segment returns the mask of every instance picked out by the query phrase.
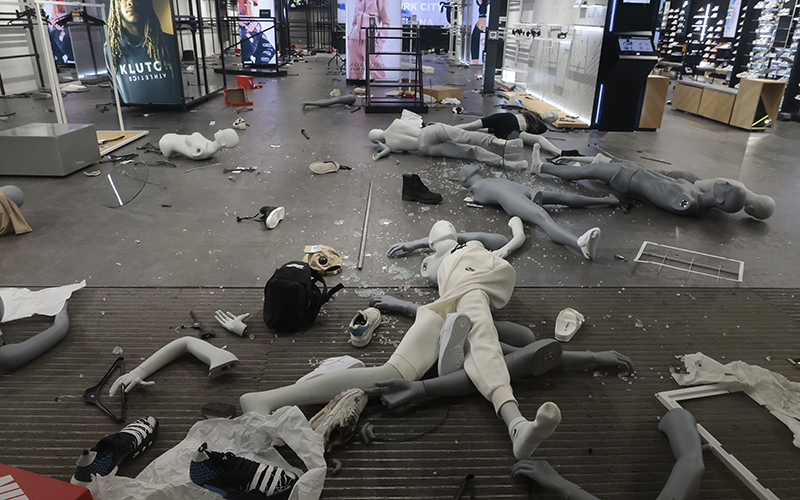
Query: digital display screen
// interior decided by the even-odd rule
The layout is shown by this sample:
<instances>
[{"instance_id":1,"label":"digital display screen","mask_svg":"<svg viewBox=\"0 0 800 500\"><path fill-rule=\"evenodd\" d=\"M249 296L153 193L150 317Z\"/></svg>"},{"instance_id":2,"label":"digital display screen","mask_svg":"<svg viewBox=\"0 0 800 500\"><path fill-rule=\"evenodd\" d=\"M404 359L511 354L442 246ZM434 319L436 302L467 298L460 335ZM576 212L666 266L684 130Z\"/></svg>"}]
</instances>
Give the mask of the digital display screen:
<instances>
[{"instance_id":1,"label":"digital display screen","mask_svg":"<svg viewBox=\"0 0 800 500\"><path fill-rule=\"evenodd\" d=\"M648 37L626 36L620 36L618 39L619 46L621 52L653 52L654 50L652 40Z\"/></svg>"}]
</instances>

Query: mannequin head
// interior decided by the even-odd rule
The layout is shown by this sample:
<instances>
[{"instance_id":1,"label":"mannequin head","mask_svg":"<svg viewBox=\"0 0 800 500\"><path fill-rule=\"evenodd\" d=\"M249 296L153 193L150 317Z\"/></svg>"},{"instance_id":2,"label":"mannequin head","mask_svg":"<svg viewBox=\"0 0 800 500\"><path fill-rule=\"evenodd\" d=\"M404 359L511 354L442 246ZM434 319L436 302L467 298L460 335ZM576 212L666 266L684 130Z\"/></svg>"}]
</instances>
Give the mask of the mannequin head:
<instances>
[{"instance_id":1,"label":"mannequin head","mask_svg":"<svg viewBox=\"0 0 800 500\"><path fill-rule=\"evenodd\" d=\"M560 116L558 112L556 111L549 111L542 114L541 117L546 123L551 124L558 120Z\"/></svg>"},{"instance_id":2,"label":"mannequin head","mask_svg":"<svg viewBox=\"0 0 800 500\"><path fill-rule=\"evenodd\" d=\"M538 135L545 133L548 129L547 125L552 122L547 121L538 113L525 109L524 109L519 112L525 119L527 125L526 132L531 134Z\"/></svg>"},{"instance_id":3,"label":"mannequin head","mask_svg":"<svg viewBox=\"0 0 800 500\"><path fill-rule=\"evenodd\" d=\"M743 209L745 205L746 195L746 190L741 186L735 185L725 181L716 181L711 192L713 196L711 201L713 206L728 213L735 213Z\"/></svg>"},{"instance_id":4,"label":"mannequin head","mask_svg":"<svg viewBox=\"0 0 800 500\"><path fill-rule=\"evenodd\" d=\"M368 135L370 141L374 143L376 143L384 140L385 136L385 131L382 129L371 129Z\"/></svg>"},{"instance_id":5,"label":"mannequin head","mask_svg":"<svg viewBox=\"0 0 800 500\"><path fill-rule=\"evenodd\" d=\"M755 194L747 197L745 202L744 211L749 215L760 220L764 220L770 217L774 213L776 206L774 199L766 195L761 195Z\"/></svg>"},{"instance_id":6,"label":"mannequin head","mask_svg":"<svg viewBox=\"0 0 800 500\"><path fill-rule=\"evenodd\" d=\"M439 243L447 241L457 241L457 233L453 224L448 221L440 220L433 225L428 236L429 246L434 249Z\"/></svg>"},{"instance_id":7,"label":"mannequin head","mask_svg":"<svg viewBox=\"0 0 800 500\"><path fill-rule=\"evenodd\" d=\"M0 189L7 198L14 203L17 207L21 207L24 203L25 199L24 195L21 189L16 186L12 185L7 185L5 186L1 186ZM0 302L0 318L2 318L2 307L1 309L2 304Z\"/></svg>"},{"instance_id":8,"label":"mannequin head","mask_svg":"<svg viewBox=\"0 0 800 500\"><path fill-rule=\"evenodd\" d=\"M482 179L480 173L481 167L477 164L470 164L462 167L459 171L459 181L464 187L469 188L476 182Z\"/></svg>"},{"instance_id":9,"label":"mannequin head","mask_svg":"<svg viewBox=\"0 0 800 500\"><path fill-rule=\"evenodd\" d=\"M215 141L223 147L230 148L237 146L239 143L239 137L237 133L234 129L228 128L230 129L218 130L214 135Z\"/></svg>"}]
</instances>

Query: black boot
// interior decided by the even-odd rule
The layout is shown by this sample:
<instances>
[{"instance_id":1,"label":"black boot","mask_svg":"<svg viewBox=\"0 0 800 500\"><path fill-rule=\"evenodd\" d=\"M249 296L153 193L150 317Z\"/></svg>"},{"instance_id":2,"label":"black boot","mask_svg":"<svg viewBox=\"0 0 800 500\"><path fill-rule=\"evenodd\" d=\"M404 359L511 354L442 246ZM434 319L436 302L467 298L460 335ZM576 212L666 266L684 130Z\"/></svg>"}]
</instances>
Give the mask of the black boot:
<instances>
[{"instance_id":1,"label":"black boot","mask_svg":"<svg viewBox=\"0 0 800 500\"><path fill-rule=\"evenodd\" d=\"M405 201L415 201L423 203L436 204L441 203L443 199L441 194L431 192L423 183L417 174L403 174L403 178L402 199Z\"/></svg>"}]
</instances>

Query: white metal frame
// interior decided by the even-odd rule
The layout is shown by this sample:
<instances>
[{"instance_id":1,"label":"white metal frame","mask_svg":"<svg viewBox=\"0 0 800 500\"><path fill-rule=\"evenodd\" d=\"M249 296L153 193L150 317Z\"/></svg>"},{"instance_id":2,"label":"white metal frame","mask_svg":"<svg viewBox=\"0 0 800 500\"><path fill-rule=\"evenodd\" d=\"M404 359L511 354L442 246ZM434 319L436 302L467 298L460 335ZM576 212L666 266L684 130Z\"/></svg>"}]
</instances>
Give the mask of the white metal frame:
<instances>
[{"instance_id":1,"label":"white metal frame","mask_svg":"<svg viewBox=\"0 0 800 500\"><path fill-rule=\"evenodd\" d=\"M719 256L666 245L659 244L654 242L644 241L635 258L634 262L655 264L660 266L687 272L724 280L738 282L742 282L743 278L744 262L739 260L726 258ZM726 270L725 272L735 276L735 278L725 277L722 273L721 265L717 270L717 274L713 274L700 271L694 268L694 260L690 262L682 262L677 259L671 259L666 256L662 256L662 261L642 259L644 255L653 256L652 254L646 254L645 249L647 245L653 245L657 247L673 250L704 257L708 257L728 262L735 263L739 269L735 272ZM680 267L675 265L667 264L669 260L689 265L687 267Z\"/></svg>"},{"instance_id":2,"label":"white metal frame","mask_svg":"<svg viewBox=\"0 0 800 500\"><path fill-rule=\"evenodd\" d=\"M726 451L718 440L698 422L697 429L699 434L712 450L715 455L761 500L781 500L768 489L761 485L756 476L749 471L740 461ZM679 402L685 400L695 399L738 392L744 392L745 387L741 384L721 383L684 388L656 393L657 399L668 409L682 408Z\"/></svg>"},{"instance_id":3,"label":"white metal frame","mask_svg":"<svg viewBox=\"0 0 800 500\"><path fill-rule=\"evenodd\" d=\"M45 46L49 49L47 60L47 70L55 111L59 125L68 123L60 90L54 58L49 55L52 51L50 39L40 14L36 18L42 40L47 42ZM100 9L102 21L107 22L107 16L105 10L105 5L101 4L50 0L34 0L37 14L42 12L42 4L74 6L82 8L87 7L96 7ZM118 90L116 85L112 84L120 130L125 131L120 105ZM111 62L110 73L111 81L115 83L116 71L110 52L108 56ZM108 38L107 24L103 28L107 40ZM106 43L106 51L110 50Z\"/></svg>"}]
</instances>

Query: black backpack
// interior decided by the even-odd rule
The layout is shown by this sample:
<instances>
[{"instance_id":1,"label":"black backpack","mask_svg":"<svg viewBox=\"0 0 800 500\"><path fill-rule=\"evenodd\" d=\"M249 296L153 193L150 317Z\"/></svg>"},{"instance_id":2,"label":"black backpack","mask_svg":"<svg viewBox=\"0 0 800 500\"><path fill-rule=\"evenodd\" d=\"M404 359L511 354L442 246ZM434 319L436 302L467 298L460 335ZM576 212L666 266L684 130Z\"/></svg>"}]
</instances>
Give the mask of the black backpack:
<instances>
[{"instance_id":1,"label":"black backpack","mask_svg":"<svg viewBox=\"0 0 800 500\"><path fill-rule=\"evenodd\" d=\"M271 329L288 332L294 332L306 330L314 323L322 306L338 291L343 288L343 284L338 284L329 291L322 275L304 262L298 261L291 261L278 268L265 285L263 315L266 325ZM322 292L317 283L322 283Z\"/></svg>"}]
</instances>

